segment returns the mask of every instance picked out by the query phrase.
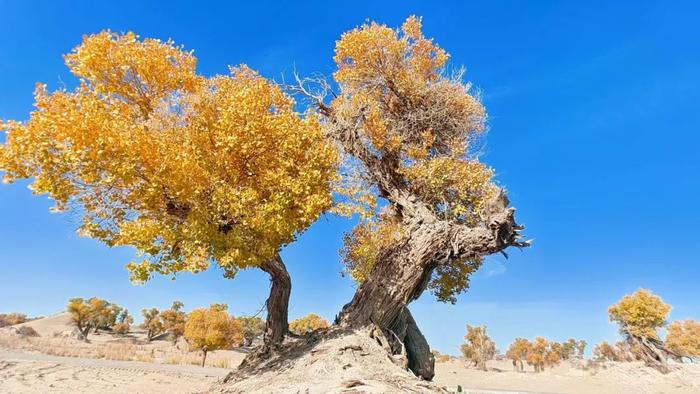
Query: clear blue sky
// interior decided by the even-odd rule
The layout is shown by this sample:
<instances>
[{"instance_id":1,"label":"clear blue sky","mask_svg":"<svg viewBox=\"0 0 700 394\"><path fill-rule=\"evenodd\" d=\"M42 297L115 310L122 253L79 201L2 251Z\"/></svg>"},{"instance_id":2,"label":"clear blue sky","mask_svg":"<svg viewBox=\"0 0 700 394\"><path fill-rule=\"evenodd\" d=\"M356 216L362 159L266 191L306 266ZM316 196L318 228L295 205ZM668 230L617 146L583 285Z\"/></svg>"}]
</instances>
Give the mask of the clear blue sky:
<instances>
[{"instance_id":1,"label":"clear blue sky","mask_svg":"<svg viewBox=\"0 0 700 394\"><path fill-rule=\"evenodd\" d=\"M616 328L607 322L606 306L639 287L650 288L674 306L672 319L700 318L700 254L698 198L700 191L700 52L699 5L695 2L392 2L326 2L286 5L257 0L244 5L138 1L104 2L37 2L0 0L0 118L24 120L29 115L35 81L45 82L51 89L76 83L63 64L61 55L80 42L82 34L108 29L173 40L196 52L201 74L225 73L228 66L244 62L269 77L289 76L295 66L300 73L331 73L334 41L345 31L370 18L396 27L410 14L423 15L425 31L452 54L452 64L467 66L467 78L481 89L491 117L485 160L496 169L535 245L529 251L513 251L510 261L494 255L473 278L471 288L455 306L439 304L428 293L410 307L433 347L455 354L466 324L486 324L501 350L515 337L541 335L560 340L573 336L593 342L616 339ZM143 286L132 286L123 267L133 253L128 249L109 249L92 240L77 237L70 217L48 213L49 200L31 196L24 183L0 187L0 312L19 310L33 315L59 312L70 296L98 296L125 305L135 313L143 307L165 307L178 298L189 308L220 302L228 303L233 314L254 313L263 304L269 284L260 272L244 272L234 280L225 280L216 269L199 275L182 275L175 281L160 277ZM292 318L314 311L329 319L351 298L354 284L338 275L342 268L337 254L343 234L353 223L325 216L283 253L294 281L290 312Z\"/></svg>"}]
</instances>

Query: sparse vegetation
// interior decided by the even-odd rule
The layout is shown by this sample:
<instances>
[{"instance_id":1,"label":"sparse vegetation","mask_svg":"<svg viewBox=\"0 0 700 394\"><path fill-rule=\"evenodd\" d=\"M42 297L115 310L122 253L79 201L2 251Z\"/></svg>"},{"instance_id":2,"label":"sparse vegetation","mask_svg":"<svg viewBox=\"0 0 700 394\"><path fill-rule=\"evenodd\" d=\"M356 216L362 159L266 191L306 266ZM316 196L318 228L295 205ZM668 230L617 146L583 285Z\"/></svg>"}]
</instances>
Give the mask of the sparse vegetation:
<instances>
[{"instance_id":1,"label":"sparse vegetation","mask_svg":"<svg viewBox=\"0 0 700 394\"><path fill-rule=\"evenodd\" d=\"M8 314L0 314L0 327L10 326L20 324L28 321L26 314L16 313L10 313Z\"/></svg>"},{"instance_id":2,"label":"sparse vegetation","mask_svg":"<svg viewBox=\"0 0 700 394\"><path fill-rule=\"evenodd\" d=\"M38 332L33 328L28 326L20 326L17 330L17 334L27 337L36 337L40 336Z\"/></svg>"}]
</instances>

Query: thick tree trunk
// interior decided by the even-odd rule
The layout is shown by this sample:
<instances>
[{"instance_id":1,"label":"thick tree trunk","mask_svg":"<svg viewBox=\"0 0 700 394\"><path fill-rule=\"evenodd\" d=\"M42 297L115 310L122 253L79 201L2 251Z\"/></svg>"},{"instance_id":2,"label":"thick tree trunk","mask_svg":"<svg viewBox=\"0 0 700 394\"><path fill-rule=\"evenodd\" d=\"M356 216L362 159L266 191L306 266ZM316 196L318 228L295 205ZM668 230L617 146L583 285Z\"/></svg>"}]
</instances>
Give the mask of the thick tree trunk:
<instances>
[{"instance_id":1,"label":"thick tree trunk","mask_svg":"<svg viewBox=\"0 0 700 394\"><path fill-rule=\"evenodd\" d=\"M439 219L425 207L406 198L401 201L404 228L408 231L402 242L381 254L366 281L361 284L350 303L344 306L339 317L340 322L352 326L375 324L389 333L386 338L395 338L402 344L391 347L395 355L400 353L400 347L405 346L410 369L417 375L429 381L434 375L434 361L428 345L406 307L424 292L436 267L460 259L474 259L503 250L510 246L527 246L527 243L519 241L519 232L522 228L514 223L514 209L507 208L508 202L503 194L494 200L487 226L469 227Z\"/></svg>"},{"instance_id":2,"label":"thick tree trunk","mask_svg":"<svg viewBox=\"0 0 700 394\"><path fill-rule=\"evenodd\" d=\"M207 355L207 351L205 350L203 350L203 357L201 365L201 367L204 367L205 365Z\"/></svg>"},{"instance_id":3,"label":"thick tree trunk","mask_svg":"<svg viewBox=\"0 0 700 394\"><path fill-rule=\"evenodd\" d=\"M640 358L648 365L664 373L670 372L667 362L668 358L678 362L682 362L682 356L671 350L665 347L661 341L653 339L647 339L628 334L627 336L627 340L629 344L638 350Z\"/></svg>"},{"instance_id":4,"label":"thick tree trunk","mask_svg":"<svg viewBox=\"0 0 700 394\"><path fill-rule=\"evenodd\" d=\"M288 332L288 308L291 291L291 279L279 254L274 258L262 264L261 269L270 275L271 287L270 293L266 303L267 315L265 331L263 337L264 346L268 349L281 343Z\"/></svg>"}]
</instances>

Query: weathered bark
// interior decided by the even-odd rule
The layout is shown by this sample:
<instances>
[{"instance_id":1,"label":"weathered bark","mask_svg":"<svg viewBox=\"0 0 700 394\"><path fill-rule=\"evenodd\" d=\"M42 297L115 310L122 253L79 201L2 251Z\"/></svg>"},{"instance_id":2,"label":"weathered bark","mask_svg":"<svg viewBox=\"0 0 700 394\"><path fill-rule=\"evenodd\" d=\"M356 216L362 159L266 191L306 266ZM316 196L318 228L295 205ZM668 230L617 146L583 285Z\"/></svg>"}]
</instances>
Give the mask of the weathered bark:
<instances>
[{"instance_id":1,"label":"weathered bark","mask_svg":"<svg viewBox=\"0 0 700 394\"><path fill-rule=\"evenodd\" d=\"M267 350L281 343L288 332L288 308L291 291L291 279L279 254L277 254L274 258L262 264L261 269L270 275L271 287L270 293L266 303L267 314L265 331L263 337L264 346Z\"/></svg>"},{"instance_id":2,"label":"weathered bark","mask_svg":"<svg viewBox=\"0 0 700 394\"><path fill-rule=\"evenodd\" d=\"M203 350L203 357L201 365L203 368L205 365L207 354L207 350Z\"/></svg>"},{"instance_id":3,"label":"weathered bark","mask_svg":"<svg viewBox=\"0 0 700 394\"><path fill-rule=\"evenodd\" d=\"M433 379L434 371L434 362L428 345L406 308L408 304L419 297L425 290L436 267L456 260L471 259L501 251L511 246L527 246L527 243L519 241L519 231L523 228L514 223L514 209L508 207L508 200L502 193L490 205L488 226L470 227L438 219L428 208L408 198L392 199L400 204L404 227L407 231L406 237L392 249L383 251L367 280L361 284L350 303L343 308L339 320L345 324L359 326L373 323L393 333L386 337L396 336L406 349L410 369L417 375L427 380ZM393 348L395 354L399 354L399 349Z\"/></svg>"},{"instance_id":4,"label":"weathered bark","mask_svg":"<svg viewBox=\"0 0 700 394\"><path fill-rule=\"evenodd\" d=\"M627 334L627 340L630 345L639 351L639 357L648 365L658 370L663 373L668 373L670 370L668 366L667 360L671 359L678 362L682 362L682 356L671 350L665 347L661 341L653 339L647 339Z\"/></svg>"}]
</instances>

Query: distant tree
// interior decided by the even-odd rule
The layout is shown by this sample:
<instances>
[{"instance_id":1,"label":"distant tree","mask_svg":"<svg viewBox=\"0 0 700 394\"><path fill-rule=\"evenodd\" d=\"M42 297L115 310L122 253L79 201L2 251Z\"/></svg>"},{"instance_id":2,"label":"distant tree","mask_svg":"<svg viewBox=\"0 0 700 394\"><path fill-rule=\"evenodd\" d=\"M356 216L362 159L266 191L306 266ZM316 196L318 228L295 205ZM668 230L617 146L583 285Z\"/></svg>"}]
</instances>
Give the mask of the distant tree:
<instances>
[{"instance_id":1,"label":"distant tree","mask_svg":"<svg viewBox=\"0 0 700 394\"><path fill-rule=\"evenodd\" d=\"M113 327L113 332L120 335L127 334L130 330L131 326L133 323L133 316L130 315L127 309L123 309L119 315L116 322Z\"/></svg>"},{"instance_id":2,"label":"distant tree","mask_svg":"<svg viewBox=\"0 0 700 394\"><path fill-rule=\"evenodd\" d=\"M516 370L523 371L523 361L526 361L528 365L532 366L535 372L542 372L546 366L553 366L561 362L562 358L562 354L568 354L568 350L564 350L566 346L560 343L549 341L542 337L536 337L532 342L522 338L517 338L510 346L506 353L506 357L511 359Z\"/></svg>"},{"instance_id":3,"label":"distant tree","mask_svg":"<svg viewBox=\"0 0 700 394\"><path fill-rule=\"evenodd\" d=\"M443 354L439 351L436 349L432 349L431 352L436 362L440 363L449 361L451 357L447 354Z\"/></svg>"},{"instance_id":4,"label":"distant tree","mask_svg":"<svg viewBox=\"0 0 700 394\"><path fill-rule=\"evenodd\" d=\"M583 358L584 356L585 349L587 345L587 342L584 340L582 339L577 342L576 347L577 355L579 358Z\"/></svg>"},{"instance_id":5,"label":"distant tree","mask_svg":"<svg viewBox=\"0 0 700 394\"><path fill-rule=\"evenodd\" d=\"M94 323L95 327L94 332L97 333L98 329L111 330L116 323L119 316L122 310L122 308L113 303L107 302L102 305L97 315L97 319Z\"/></svg>"},{"instance_id":6,"label":"distant tree","mask_svg":"<svg viewBox=\"0 0 700 394\"><path fill-rule=\"evenodd\" d=\"M684 321L673 321L668 327L665 340L665 344L668 348L685 357L696 359L700 359L700 322L693 320L686 320Z\"/></svg>"},{"instance_id":7,"label":"distant tree","mask_svg":"<svg viewBox=\"0 0 700 394\"><path fill-rule=\"evenodd\" d=\"M0 327L10 326L24 323L28 321L26 314L16 313L10 313L8 314L0 314Z\"/></svg>"},{"instance_id":8,"label":"distant tree","mask_svg":"<svg viewBox=\"0 0 700 394\"><path fill-rule=\"evenodd\" d=\"M238 319L242 326L242 333L244 340L244 346L250 346L254 340L262 336L265 330L265 321L259 317L253 316L242 316L238 318Z\"/></svg>"},{"instance_id":9,"label":"distant tree","mask_svg":"<svg viewBox=\"0 0 700 394\"><path fill-rule=\"evenodd\" d=\"M467 332L464 337L465 343L461 345L460 350L465 358L472 361L477 367L483 370L487 370L486 366L486 362L492 359L496 353L496 345L487 334L486 326L476 326L466 325Z\"/></svg>"},{"instance_id":10,"label":"distant tree","mask_svg":"<svg viewBox=\"0 0 700 394\"><path fill-rule=\"evenodd\" d=\"M670 305L664 303L662 299L645 289L639 289L633 294L624 296L618 303L611 306L608 311L610 320L617 323L621 334L636 356L650 365L663 372L668 372L667 359L671 358L680 362L680 355L669 349L659 340L658 329L666 325L666 319L671 309Z\"/></svg>"},{"instance_id":11,"label":"distant tree","mask_svg":"<svg viewBox=\"0 0 700 394\"><path fill-rule=\"evenodd\" d=\"M619 347L617 346L610 345L607 341L603 341L595 346L593 351L593 355L594 359L601 361L624 361L625 356L621 353Z\"/></svg>"},{"instance_id":12,"label":"distant tree","mask_svg":"<svg viewBox=\"0 0 700 394\"><path fill-rule=\"evenodd\" d=\"M289 326L290 331L298 335L303 335L314 331L320 329L329 328L329 322L315 313L311 313L306 316L302 317L291 322Z\"/></svg>"},{"instance_id":13,"label":"distant tree","mask_svg":"<svg viewBox=\"0 0 700 394\"><path fill-rule=\"evenodd\" d=\"M67 311L70 315L71 319L86 340L91 329L95 329L114 311L109 308L110 303L105 300L94 297L88 299L78 298L71 298L67 306Z\"/></svg>"},{"instance_id":14,"label":"distant tree","mask_svg":"<svg viewBox=\"0 0 700 394\"><path fill-rule=\"evenodd\" d=\"M548 343L545 338L540 337L536 337L534 341L533 341L526 358L527 363L534 368L535 372L540 372L544 370L545 365L547 358L547 351Z\"/></svg>"},{"instance_id":15,"label":"distant tree","mask_svg":"<svg viewBox=\"0 0 700 394\"><path fill-rule=\"evenodd\" d=\"M569 338L568 340L560 343L553 342L551 343L552 351L558 354L559 358L562 360L568 360L573 357L577 357L582 358L585 350L586 344L586 340L578 340L578 341L573 338Z\"/></svg>"},{"instance_id":16,"label":"distant tree","mask_svg":"<svg viewBox=\"0 0 700 394\"><path fill-rule=\"evenodd\" d=\"M214 350L227 348L243 341L242 326L240 322L228 314L225 305L216 304L206 308L195 309L188 314L184 332L184 336L192 348L203 352L202 366L204 366L206 361L207 353Z\"/></svg>"},{"instance_id":17,"label":"distant tree","mask_svg":"<svg viewBox=\"0 0 700 394\"><path fill-rule=\"evenodd\" d=\"M517 371L524 372L524 367L523 362L527 360L527 357L530 352L532 345L527 339L521 338L516 338L512 344L511 344L506 353L506 357L512 361L513 365Z\"/></svg>"},{"instance_id":18,"label":"distant tree","mask_svg":"<svg viewBox=\"0 0 700 394\"><path fill-rule=\"evenodd\" d=\"M142 309L143 322L141 325L142 328L146 330L147 336L147 340L150 342L156 337L160 335L164 332L164 327L160 312L157 308L152 308L148 309Z\"/></svg>"},{"instance_id":19,"label":"distant tree","mask_svg":"<svg viewBox=\"0 0 700 394\"><path fill-rule=\"evenodd\" d=\"M174 301L172 304L170 309L165 310L160 313L160 317L162 322L163 330L167 332L170 340L174 343L184 334L184 330L186 319L186 314L182 311L183 303L179 301Z\"/></svg>"}]
</instances>

